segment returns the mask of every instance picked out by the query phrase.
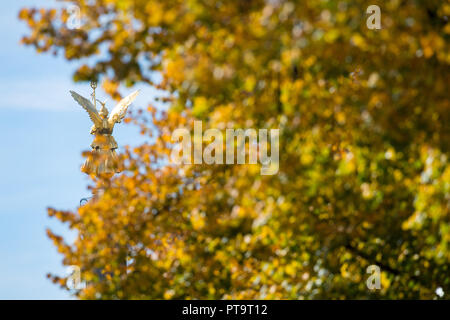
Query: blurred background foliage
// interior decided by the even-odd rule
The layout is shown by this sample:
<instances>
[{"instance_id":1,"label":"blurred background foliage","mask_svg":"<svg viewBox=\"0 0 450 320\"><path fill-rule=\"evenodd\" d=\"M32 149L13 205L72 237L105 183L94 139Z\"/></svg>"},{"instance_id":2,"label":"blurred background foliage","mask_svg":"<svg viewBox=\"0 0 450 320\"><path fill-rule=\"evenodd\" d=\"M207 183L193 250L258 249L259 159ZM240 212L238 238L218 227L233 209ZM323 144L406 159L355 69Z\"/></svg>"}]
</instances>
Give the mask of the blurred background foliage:
<instances>
[{"instance_id":1,"label":"blurred background foliage","mask_svg":"<svg viewBox=\"0 0 450 320\"><path fill-rule=\"evenodd\" d=\"M94 179L95 188L107 185L103 195L74 212L49 209L49 213L79 234L73 244L48 230L66 265L79 265L87 287L74 293L81 298L175 299L180 298L287 299L448 298L450 287L450 215L449 119L450 5L447 1L395 0L386 1L180 0L83 0L66 2L81 8L81 28L68 29L68 10L25 8L18 15L31 29L22 41L39 51L63 55L68 60L91 58L92 63L80 64L74 75L74 81L98 80L111 97L119 99L121 85L147 84L168 93L164 111L150 105L129 117L152 141L124 153L127 170L110 181ZM191 128L194 120L203 120L203 128L280 128L280 170L275 176L260 176L259 165L168 165L172 131L183 126ZM381 268L381 290L370 291L366 285L366 268L373 263ZM368 30L366 8L375 3L381 7L381 30ZM63 287L67 279L49 274L53 281Z\"/></svg>"}]
</instances>

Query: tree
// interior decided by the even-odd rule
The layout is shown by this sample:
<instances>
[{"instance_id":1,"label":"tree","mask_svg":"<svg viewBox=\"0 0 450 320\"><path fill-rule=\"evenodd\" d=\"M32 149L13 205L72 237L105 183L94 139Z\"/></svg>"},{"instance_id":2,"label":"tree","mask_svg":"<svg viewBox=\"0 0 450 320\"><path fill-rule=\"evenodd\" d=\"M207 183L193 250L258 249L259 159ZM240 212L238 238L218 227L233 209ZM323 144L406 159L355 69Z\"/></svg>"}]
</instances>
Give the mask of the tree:
<instances>
[{"instance_id":1,"label":"tree","mask_svg":"<svg viewBox=\"0 0 450 320\"><path fill-rule=\"evenodd\" d=\"M110 180L94 179L96 187L107 185L102 196L73 212L52 209L48 212L79 234L72 244L48 230L48 234L64 258L64 265L79 265L87 287L75 293L81 298L166 298L294 298L437 298L436 290L446 298L450 289L450 234L449 99L449 4L439 1L384 1L381 7L381 30L368 30L366 8L372 3L365 1L301 1L123 0L79 1L82 28L71 30L65 24L70 17L66 10L23 9L19 15L31 28L23 42L41 52L63 53L67 60L90 58L91 63L81 65L73 76L76 81L99 80L112 98L120 99L119 84L146 83L168 93L167 109L159 112L153 105L131 117L153 141L124 153L126 171ZM260 175L258 165L172 165L167 162L172 148L171 133L178 127L192 128L193 120L202 120L203 128L280 128L280 163L277 175ZM366 268L373 264L381 269L381 290L368 290ZM66 278L50 275L53 281L63 286Z\"/></svg>"}]
</instances>

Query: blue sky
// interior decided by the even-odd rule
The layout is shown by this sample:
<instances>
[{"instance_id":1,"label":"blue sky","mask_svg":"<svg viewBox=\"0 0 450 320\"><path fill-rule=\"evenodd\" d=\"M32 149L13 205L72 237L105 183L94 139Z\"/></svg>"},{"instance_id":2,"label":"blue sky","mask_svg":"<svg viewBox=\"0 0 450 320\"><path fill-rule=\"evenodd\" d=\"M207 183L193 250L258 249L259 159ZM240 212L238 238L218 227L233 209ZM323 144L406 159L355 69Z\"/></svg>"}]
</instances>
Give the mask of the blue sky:
<instances>
[{"instance_id":1,"label":"blue sky","mask_svg":"<svg viewBox=\"0 0 450 320\"><path fill-rule=\"evenodd\" d=\"M1 151L0 166L0 299L61 299L72 298L69 294L51 283L45 276L49 272L65 275L66 269L61 262L62 258L44 233L47 227L65 236L72 236L57 220L47 218L46 207L75 210L81 198L90 196L87 186L90 180L79 170L83 160L81 152L89 148L92 138L89 133L91 124L87 114L70 96L69 90L74 90L87 97L91 91L88 83L72 83L72 75L78 63L69 63L61 57L55 57L49 54L37 54L34 49L19 44L20 38L27 33L27 26L16 18L19 10L23 6L52 6L56 1L46 1L14 0L0 3L0 132ZM119 146L137 145L144 140L135 126L122 123L115 130L115 136ZM146 106L154 96L154 90L145 86L132 106ZM103 91L97 89L97 98L107 98ZM125 95L134 89L122 90ZM109 109L114 106L106 104Z\"/></svg>"}]
</instances>

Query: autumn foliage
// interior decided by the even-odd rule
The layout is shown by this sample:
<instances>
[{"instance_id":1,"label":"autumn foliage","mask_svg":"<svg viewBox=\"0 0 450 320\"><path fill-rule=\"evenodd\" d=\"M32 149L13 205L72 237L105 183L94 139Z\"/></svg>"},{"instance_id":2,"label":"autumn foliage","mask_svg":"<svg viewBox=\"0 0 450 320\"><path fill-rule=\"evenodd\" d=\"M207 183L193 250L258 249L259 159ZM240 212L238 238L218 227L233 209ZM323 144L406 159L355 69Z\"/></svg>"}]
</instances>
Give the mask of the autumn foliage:
<instances>
[{"instance_id":1,"label":"autumn foliage","mask_svg":"<svg viewBox=\"0 0 450 320\"><path fill-rule=\"evenodd\" d=\"M415 298L434 299L438 288L450 296L450 172L449 159L450 143L449 66L450 6L447 1L393 0L380 2L382 29L368 30L366 8L374 1L154 0L72 1L81 8L81 28L71 30L65 25L70 16L65 9L23 9L19 15L31 27L23 42L41 52L61 53L68 60L83 60L74 76L75 81L98 80L114 99L120 98L119 85L148 84L167 94L163 110L151 104L141 113L134 112L130 117L150 142L124 152L126 170L110 180L95 178L92 184L105 190L76 212L49 210L50 214L78 233L73 243L48 231L66 265L79 265L87 288L74 292L81 299L159 299L194 298L213 299ZM280 128L280 163L277 175L260 175L259 165L171 165L168 160L172 148L171 133L178 127L192 128L193 120L202 120L204 128ZM381 290L369 290L366 285L368 265L378 265L381 270ZM54 281L64 287L65 277L50 275Z\"/></svg>"}]
</instances>

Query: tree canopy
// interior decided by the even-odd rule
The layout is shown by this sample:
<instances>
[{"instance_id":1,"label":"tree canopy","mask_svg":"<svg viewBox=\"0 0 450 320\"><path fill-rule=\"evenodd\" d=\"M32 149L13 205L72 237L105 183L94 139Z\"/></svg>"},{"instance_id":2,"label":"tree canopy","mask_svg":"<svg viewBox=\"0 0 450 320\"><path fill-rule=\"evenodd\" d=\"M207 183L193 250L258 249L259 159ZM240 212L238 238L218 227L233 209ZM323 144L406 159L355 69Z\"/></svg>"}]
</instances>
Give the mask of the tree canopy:
<instances>
[{"instance_id":1,"label":"tree canopy","mask_svg":"<svg viewBox=\"0 0 450 320\"><path fill-rule=\"evenodd\" d=\"M71 14L65 9L24 9L18 14L31 30L22 40L40 52L51 52L79 62L74 81L98 80L113 99L120 99L120 85L148 84L168 94L164 111L151 104L128 118L152 139L136 148L123 151L125 171L109 180L94 179L96 187L107 186L99 197L74 212L52 209L47 212L78 233L73 243L47 230L66 265L79 265L87 287L74 293L82 299L182 299L187 298L220 299L415 298L436 299L438 287L447 299L450 289L450 191L450 169L448 162L450 141L449 70L450 5L446 1L392 0L381 2L381 29L369 30L366 9L374 1L194 0L75 0L81 13L81 27L73 30L66 26ZM171 165L168 160L173 144L170 134L179 127L192 128L194 120L201 120L205 128L279 128L280 167L276 175L260 175L259 165ZM366 285L368 265L378 265L381 270L381 290L369 290ZM63 288L66 279L60 275L48 275Z\"/></svg>"}]
</instances>

